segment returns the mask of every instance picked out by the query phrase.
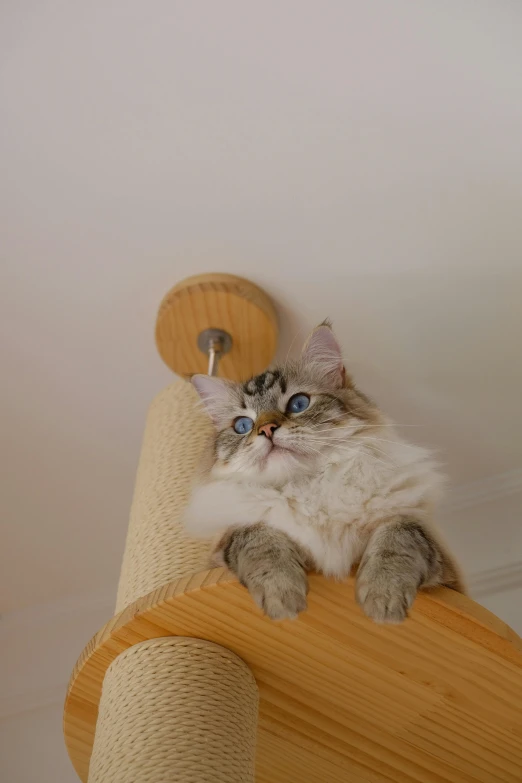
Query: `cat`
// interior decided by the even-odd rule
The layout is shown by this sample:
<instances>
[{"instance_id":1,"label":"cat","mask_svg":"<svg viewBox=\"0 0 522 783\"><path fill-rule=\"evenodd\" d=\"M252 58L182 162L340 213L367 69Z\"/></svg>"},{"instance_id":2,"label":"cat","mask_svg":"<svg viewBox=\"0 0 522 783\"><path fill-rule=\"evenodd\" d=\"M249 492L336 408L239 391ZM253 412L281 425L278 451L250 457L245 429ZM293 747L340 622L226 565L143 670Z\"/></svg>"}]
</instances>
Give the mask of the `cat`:
<instances>
[{"instance_id":1,"label":"cat","mask_svg":"<svg viewBox=\"0 0 522 783\"><path fill-rule=\"evenodd\" d=\"M313 570L338 579L346 578L357 564L356 599L367 616L380 623L398 623L405 619L419 589L444 585L464 593L460 569L432 526L432 515L443 481L428 451L404 442L373 401L359 391L345 370L341 350L329 322L324 322L310 335L299 360L288 362L240 384L204 375L193 375L192 382L215 426L215 440L183 518L189 535L216 536L212 565L226 566L247 587L256 603L273 620L293 618L307 607L307 572Z\"/></svg>"}]
</instances>

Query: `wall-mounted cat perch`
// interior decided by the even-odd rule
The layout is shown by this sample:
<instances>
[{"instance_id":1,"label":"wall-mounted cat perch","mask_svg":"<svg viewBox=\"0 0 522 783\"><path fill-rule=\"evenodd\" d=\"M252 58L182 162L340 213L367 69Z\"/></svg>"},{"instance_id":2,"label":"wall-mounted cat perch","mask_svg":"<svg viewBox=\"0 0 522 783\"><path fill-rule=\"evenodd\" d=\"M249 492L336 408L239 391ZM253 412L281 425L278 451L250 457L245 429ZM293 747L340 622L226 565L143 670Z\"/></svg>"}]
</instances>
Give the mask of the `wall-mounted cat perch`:
<instances>
[{"instance_id":1,"label":"wall-mounted cat perch","mask_svg":"<svg viewBox=\"0 0 522 783\"><path fill-rule=\"evenodd\" d=\"M156 327L156 344L161 357L172 370L179 375L186 377L196 373L207 373L208 353L220 356L221 374L225 377L234 380L251 377L265 369L273 359L277 342L277 322L275 310L268 296L258 287L246 280L227 274L207 274L192 277L174 286L163 299L158 312Z\"/></svg>"},{"instance_id":2,"label":"wall-mounted cat perch","mask_svg":"<svg viewBox=\"0 0 522 783\"><path fill-rule=\"evenodd\" d=\"M297 620L274 623L263 616L244 589L223 569L206 570L209 543L188 539L179 522L210 428L191 385L180 379L154 399L147 420L117 598L116 614L85 647L71 678L65 707L64 728L68 753L81 780L91 783L342 783L385 782L515 783L522 779L522 642L505 624L466 597L446 590L418 597L409 620L401 626L379 626L365 618L355 603L352 584L312 577L308 608ZM277 330L274 310L267 296L251 283L228 275L203 275L176 285L163 300L158 314L156 340L162 359L181 376L207 371L209 348L224 377L239 379L259 372L274 358ZM209 335L208 329L222 330L228 337Z\"/></svg>"}]
</instances>

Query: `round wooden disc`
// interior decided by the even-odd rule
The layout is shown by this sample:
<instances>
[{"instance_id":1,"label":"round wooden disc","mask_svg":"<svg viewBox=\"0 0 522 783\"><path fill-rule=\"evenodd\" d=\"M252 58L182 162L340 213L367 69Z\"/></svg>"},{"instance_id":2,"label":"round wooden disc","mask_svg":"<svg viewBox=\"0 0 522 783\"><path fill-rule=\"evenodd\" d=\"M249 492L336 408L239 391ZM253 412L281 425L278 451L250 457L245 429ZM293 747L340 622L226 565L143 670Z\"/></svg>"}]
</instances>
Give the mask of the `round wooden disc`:
<instances>
[{"instance_id":1,"label":"round wooden disc","mask_svg":"<svg viewBox=\"0 0 522 783\"><path fill-rule=\"evenodd\" d=\"M260 613L247 592L226 570L216 569L177 580L130 605L100 630L83 652L72 675L65 708L64 731L69 754L80 779L86 782L104 673L117 655L142 640L170 636L185 636L213 641L237 653L250 667L259 686L260 700L256 771L256 783L346 783L450 782L455 783L516 783L522 779L522 642L502 621L466 597L445 589L418 596L409 620L398 626L379 626L364 617L354 598L353 580L343 583L311 575L308 609L295 621L272 622Z\"/></svg>"},{"instance_id":2,"label":"round wooden disc","mask_svg":"<svg viewBox=\"0 0 522 783\"><path fill-rule=\"evenodd\" d=\"M219 375L232 380L243 380L261 372L268 366L274 357L277 341L277 322L275 310L268 296L258 287L246 280L232 275L215 273L194 276L179 283L170 290L161 303L156 321L156 344L161 357L172 370L182 376L189 376L195 373L206 373L208 368L208 357L198 349L198 334L209 328L225 330L232 338L232 349L219 362Z\"/></svg>"}]
</instances>

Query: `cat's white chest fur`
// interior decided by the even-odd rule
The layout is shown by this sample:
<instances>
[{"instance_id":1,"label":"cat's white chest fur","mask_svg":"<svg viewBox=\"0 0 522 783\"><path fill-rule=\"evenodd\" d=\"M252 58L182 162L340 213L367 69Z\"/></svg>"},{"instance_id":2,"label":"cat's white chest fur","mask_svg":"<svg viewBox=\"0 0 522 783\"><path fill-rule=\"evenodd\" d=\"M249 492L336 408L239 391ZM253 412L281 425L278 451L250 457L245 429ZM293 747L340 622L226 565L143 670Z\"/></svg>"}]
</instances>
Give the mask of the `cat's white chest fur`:
<instances>
[{"instance_id":1,"label":"cat's white chest fur","mask_svg":"<svg viewBox=\"0 0 522 783\"><path fill-rule=\"evenodd\" d=\"M316 563L326 575L341 577L348 575L352 565L362 554L365 539L362 528L364 524L363 511L363 495L357 486L347 488L336 474L328 476L322 476L300 484L292 484L282 488L283 502L270 509L266 521L273 526L287 533L295 540L312 552Z\"/></svg>"},{"instance_id":2,"label":"cat's white chest fur","mask_svg":"<svg viewBox=\"0 0 522 783\"><path fill-rule=\"evenodd\" d=\"M214 479L196 488L185 514L185 524L189 534L209 536L218 534L231 526L241 526L264 522L287 533L311 552L319 568L328 575L344 578L361 555L375 524L399 514L423 514L430 509L440 486L440 479L426 451L393 438L384 446L381 442L378 456L365 446L348 455L343 450L337 455L333 451L317 471L274 488L244 481L237 477Z\"/></svg>"}]
</instances>

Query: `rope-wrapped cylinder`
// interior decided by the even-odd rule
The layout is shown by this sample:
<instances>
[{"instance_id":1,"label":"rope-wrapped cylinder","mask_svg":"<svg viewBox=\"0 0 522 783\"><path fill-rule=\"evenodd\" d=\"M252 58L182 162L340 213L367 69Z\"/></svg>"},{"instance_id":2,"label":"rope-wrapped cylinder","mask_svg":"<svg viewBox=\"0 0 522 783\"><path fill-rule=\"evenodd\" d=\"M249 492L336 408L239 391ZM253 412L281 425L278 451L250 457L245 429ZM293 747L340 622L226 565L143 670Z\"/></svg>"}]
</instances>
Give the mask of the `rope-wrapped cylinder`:
<instances>
[{"instance_id":1,"label":"rope-wrapped cylinder","mask_svg":"<svg viewBox=\"0 0 522 783\"><path fill-rule=\"evenodd\" d=\"M254 783L254 751L257 715L257 686L246 664L226 649L201 640L171 637L138 643L114 660L104 679L94 743L89 769L88 783ZM146 425L118 591L117 611L157 588L181 576L207 569L209 557L209 542L189 538L182 528L181 515L188 500L195 473L211 433L211 424L199 406L196 392L188 382L179 381L159 394L151 405Z\"/></svg>"},{"instance_id":2,"label":"rope-wrapped cylinder","mask_svg":"<svg viewBox=\"0 0 522 783\"><path fill-rule=\"evenodd\" d=\"M180 517L189 497L192 482L200 460L211 434L212 425L200 406L198 395L190 383L180 380L159 393L150 406L138 469L128 531L119 584L116 611L122 610L130 603L164 584L188 573L193 573L208 568L209 546L207 541L190 539L183 530Z\"/></svg>"},{"instance_id":3,"label":"rope-wrapped cylinder","mask_svg":"<svg viewBox=\"0 0 522 783\"><path fill-rule=\"evenodd\" d=\"M90 765L89 783L253 783L258 694L256 683L247 665L233 653L210 642L173 637L146 641L132 647L114 660L105 677L96 732L96 739Z\"/></svg>"}]
</instances>

